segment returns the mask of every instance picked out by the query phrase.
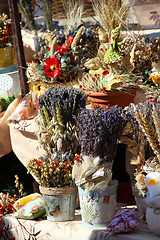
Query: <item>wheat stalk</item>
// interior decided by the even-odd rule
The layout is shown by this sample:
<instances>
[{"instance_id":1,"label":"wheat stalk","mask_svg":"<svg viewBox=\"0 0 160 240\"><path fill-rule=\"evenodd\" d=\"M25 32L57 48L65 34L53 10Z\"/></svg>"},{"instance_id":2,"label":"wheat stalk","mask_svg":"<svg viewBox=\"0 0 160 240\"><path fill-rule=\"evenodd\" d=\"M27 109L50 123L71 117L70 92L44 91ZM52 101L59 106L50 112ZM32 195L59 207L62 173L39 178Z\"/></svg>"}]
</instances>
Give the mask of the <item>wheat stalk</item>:
<instances>
[{"instance_id":1,"label":"wheat stalk","mask_svg":"<svg viewBox=\"0 0 160 240\"><path fill-rule=\"evenodd\" d=\"M84 85L86 90L91 89L89 90L95 91L99 91L99 89L96 84L93 80L91 76L87 73L82 77L81 83L80 81L80 85L82 82L82 85Z\"/></svg>"},{"instance_id":2,"label":"wheat stalk","mask_svg":"<svg viewBox=\"0 0 160 240\"><path fill-rule=\"evenodd\" d=\"M84 8L83 1L77 0L79 1L71 0L65 0L67 1L62 0L62 2L64 9L65 9L67 18L65 22L65 26L64 26L66 30L70 30L72 25L73 27L75 24L76 23L78 27L81 23L81 19L83 14Z\"/></svg>"},{"instance_id":3,"label":"wheat stalk","mask_svg":"<svg viewBox=\"0 0 160 240\"><path fill-rule=\"evenodd\" d=\"M46 40L47 41L49 46L51 46L51 44L53 40L52 41L52 36L48 33L44 33L42 37L42 39Z\"/></svg>"},{"instance_id":4,"label":"wheat stalk","mask_svg":"<svg viewBox=\"0 0 160 240\"><path fill-rule=\"evenodd\" d=\"M153 110L152 115L154 123L158 137L159 142L160 144L160 116L158 114L157 107L156 109L155 105L153 105Z\"/></svg>"},{"instance_id":5,"label":"wheat stalk","mask_svg":"<svg viewBox=\"0 0 160 240\"><path fill-rule=\"evenodd\" d=\"M121 6L121 1L119 0L107 0L109 1L103 0L91 0L92 2L93 8L95 12L99 19L99 21L103 29L108 33L109 33L118 26L120 22L124 22L127 18L130 7L130 4L128 3L123 3Z\"/></svg>"},{"instance_id":6,"label":"wheat stalk","mask_svg":"<svg viewBox=\"0 0 160 240\"><path fill-rule=\"evenodd\" d=\"M57 37L55 37L52 42L51 45L49 56L52 57L53 53L54 54L57 41Z\"/></svg>"},{"instance_id":7,"label":"wheat stalk","mask_svg":"<svg viewBox=\"0 0 160 240\"><path fill-rule=\"evenodd\" d=\"M76 47L77 43L78 43L83 32L85 28L83 25L78 31L74 38L74 39L71 45L71 49L74 49L72 48Z\"/></svg>"},{"instance_id":8,"label":"wheat stalk","mask_svg":"<svg viewBox=\"0 0 160 240\"><path fill-rule=\"evenodd\" d=\"M154 127L151 124L148 119L145 113L144 115L141 109L140 109L136 111L135 112L135 116L139 124L142 129L142 130L147 138L148 142L149 142L152 149L156 155L160 162L160 147L157 134Z\"/></svg>"}]
</instances>

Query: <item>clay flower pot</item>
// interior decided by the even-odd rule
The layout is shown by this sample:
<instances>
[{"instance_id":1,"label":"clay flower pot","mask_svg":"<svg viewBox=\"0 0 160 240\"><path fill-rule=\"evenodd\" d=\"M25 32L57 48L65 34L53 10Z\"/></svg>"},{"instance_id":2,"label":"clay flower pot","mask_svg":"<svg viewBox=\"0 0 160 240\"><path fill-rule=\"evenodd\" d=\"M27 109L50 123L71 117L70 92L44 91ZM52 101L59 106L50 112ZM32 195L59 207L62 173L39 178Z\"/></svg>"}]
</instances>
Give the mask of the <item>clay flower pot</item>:
<instances>
[{"instance_id":1,"label":"clay flower pot","mask_svg":"<svg viewBox=\"0 0 160 240\"><path fill-rule=\"evenodd\" d=\"M138 87L130 89L123 91L109 91L105 93L101 92L99 92L85 91L85 93L88 97L89 102L90 100L91 106L94 110L100 106L101 106L104 108L106 108L108 106L118 105L118 106L123 108L127 106L131 103L134 102L134 98L135 98Z\"/></svg>"}]
</instances>

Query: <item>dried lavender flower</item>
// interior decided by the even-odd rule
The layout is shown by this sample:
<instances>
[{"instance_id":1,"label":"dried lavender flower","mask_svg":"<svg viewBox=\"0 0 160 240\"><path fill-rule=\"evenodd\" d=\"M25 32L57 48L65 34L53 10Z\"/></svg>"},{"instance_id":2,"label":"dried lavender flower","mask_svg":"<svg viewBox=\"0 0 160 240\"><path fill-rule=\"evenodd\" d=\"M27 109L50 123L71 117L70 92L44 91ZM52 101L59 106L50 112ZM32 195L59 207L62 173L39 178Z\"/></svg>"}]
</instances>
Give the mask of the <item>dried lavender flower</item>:
<instances>
[{"instance_id":1,"label":"dried lavender flower","mask_svg":"<svg viewBox=\"0 0 160 240\"><path fill-rule=\"evenodd\" d=\"M41 120L37 121L39 124L39 135L43 135L41 131L48 133L47 136L51 136L51 140L52 141L48 142L49 147L55 151L59 150L61 148L63 152L68 151L72 151L72 152L76 151L76 137L75 132L76 122L72 115L77 116L80 109L85 107L86 103L86 95L81 90L77 90L72 87L63 87L58 87L56 88L52 87L47 90L41 97L37 99L37 107L39 108L39 112ZM47 149L43 143L43 148ZM60 146L61 143L63 142L63 146ZM41 121L43 124L43 129L42 127ZM62 141L59 140L62 139Z\"/></svg>"},{"instance_id":2,"label":"dried lavender flower","mask_svg":"<svg viewBox=\"0 0 160 240\"><path fill-rule=\"evenodd\" d=\"M106 109L99 108L95 110L91 109L89 110L83 109L80 113L77 118L77 133L79 141L81 145L81 150L82 154L88 156L95 157L99 156L103 161L113 161L116 152L118 141L123 130L127 123L129 119L129 114L123 109L117 106L113 106L113 107Z\"/></svg>"}]
</instances>

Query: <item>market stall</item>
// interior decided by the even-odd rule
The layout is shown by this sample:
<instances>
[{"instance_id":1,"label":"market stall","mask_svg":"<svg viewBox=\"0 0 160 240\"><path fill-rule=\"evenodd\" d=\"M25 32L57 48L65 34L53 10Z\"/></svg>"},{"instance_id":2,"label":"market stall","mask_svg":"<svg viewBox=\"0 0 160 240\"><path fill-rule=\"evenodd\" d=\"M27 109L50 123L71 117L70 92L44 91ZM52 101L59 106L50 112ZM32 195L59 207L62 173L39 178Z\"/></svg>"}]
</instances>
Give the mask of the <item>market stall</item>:
<instances>
[{"instance_id":1,"label":"market stall","mask_svg":"<svg viewBox=\"0 0 160 240\"><path fill-rule=\"evenodd\" d=\"M93 0L90 16L94 12L99 19L90 27L82 19L82 8L77 4L71 6L74 13L67 17L68 21L63 29L52 29L52 17L46 19L47 32L39 35L33 28L35 53L31 62L25 63L19 19L15 16L19 15L17 1L9 0L9 5L16 51L18 74L21 94L16 97L2 114L0 125L1 137L0 141L1 157L12 150L18 159L34 179L37 186L34 197L29 195L23 196L23 187L17 174L15 183L18 189L19 196L0 195L2 216L0 224L2 228L1 236L16 239L31 237L35 239L80 239L85 236L85 240L118 239L158 239L159 233L157 225L153 225L149 220L150 216L159 221L156 214L159 208L159 189L152 187L160 180L159 171L160 150L159 145L159 97L160 75L159 71L160 37L149 39L139 34L132 33L123 29L130 7L128 3L121 4L121 1L107 1ZM115 162L115 158L122 165L121 157L128 176L130 186L136 205L132 206L132 202L119 203L122 193L119 188L121 178L116 179L115 168L120 178L122 171ZM118 156L118 143L126 146L124 154ZM21 12L25 14L26 6L19 5ZM47 10L46 4L52 3L43 1L43 11ZM86 1L87 4L88 8L92 5ZM148 217L145 222L144 217Z\"/></svg>"}]
</instances>

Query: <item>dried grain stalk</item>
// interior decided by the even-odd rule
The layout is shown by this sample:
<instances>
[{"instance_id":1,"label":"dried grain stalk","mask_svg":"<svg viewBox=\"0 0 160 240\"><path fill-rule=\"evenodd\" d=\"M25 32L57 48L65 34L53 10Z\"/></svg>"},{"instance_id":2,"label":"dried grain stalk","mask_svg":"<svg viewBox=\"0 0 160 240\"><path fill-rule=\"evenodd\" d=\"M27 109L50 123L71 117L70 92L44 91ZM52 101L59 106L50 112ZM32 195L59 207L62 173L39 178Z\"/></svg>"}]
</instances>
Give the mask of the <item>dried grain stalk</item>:
<instances>
[{"instance_id":1,"label":"dried grain stalk","mask_svg":"<svg viewBox=\"0 0 160 240\"><path fill-rule=\"evenodd\" d=\"M125 22L128 16L129 10L131 6L129 3L123 3L121 6L121 1L119 0L107 0L109 1L103 0L92 0L93 10L94 8L95 14L99 20L99 22L104 30L108 33L109 33L118 26L120 22Z\"/></svg>"}]
</instances>

